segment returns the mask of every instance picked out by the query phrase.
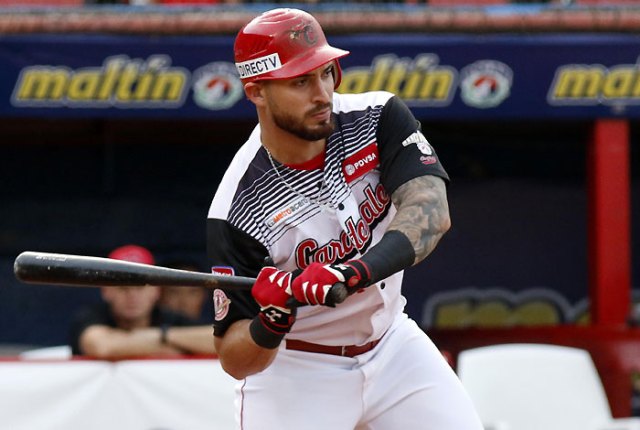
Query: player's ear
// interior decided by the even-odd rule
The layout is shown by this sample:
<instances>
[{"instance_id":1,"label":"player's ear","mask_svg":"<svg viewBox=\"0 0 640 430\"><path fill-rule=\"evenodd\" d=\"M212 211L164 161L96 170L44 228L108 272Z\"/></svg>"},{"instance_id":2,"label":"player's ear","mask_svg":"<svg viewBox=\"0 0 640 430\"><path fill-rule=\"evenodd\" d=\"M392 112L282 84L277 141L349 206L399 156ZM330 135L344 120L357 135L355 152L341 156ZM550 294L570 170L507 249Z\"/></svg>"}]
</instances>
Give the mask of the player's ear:
<instances>
[{"instance_id":1,"label":"player's ear","mask_svg":"<svg viewBox=\"0 0 640 430\"><path fill-rule=\"evenodd\" d=\"M259 82L252 82L245 84L244 89L246 95L249 100L253 102L257 106L262 106L265 104L264 93L264 86Z\"/></svg>"}]
</instances>

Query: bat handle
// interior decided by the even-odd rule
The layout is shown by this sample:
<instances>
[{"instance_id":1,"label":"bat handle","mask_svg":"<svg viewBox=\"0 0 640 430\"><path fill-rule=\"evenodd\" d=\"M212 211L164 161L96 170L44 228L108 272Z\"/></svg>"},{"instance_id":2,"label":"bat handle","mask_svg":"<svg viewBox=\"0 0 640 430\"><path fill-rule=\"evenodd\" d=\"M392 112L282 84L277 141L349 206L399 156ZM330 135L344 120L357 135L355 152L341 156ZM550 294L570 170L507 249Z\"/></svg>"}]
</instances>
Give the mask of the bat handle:
<instances>
[{"instance_id":1,"label":"bat handle","mask_svg":"<svg viewBox=\"0 0 640 430\"><path fill-rule=\"evenodd\" d=\"M342 283L336 283L331 287L327 293L327 297L325 300L326 305L332 307L343 302L348 296L348 291L346 286ZM305 306L308 304L298 301L292 296L287 303L288 305L293 306Z\"/></svg>"},{"instance_id":2,"label":"bat handle","mask_svg":"<svg viewBox=\"0 0 640 430\"><path fill-rule=\"evenodd\" d=\"M332 285L327 294L327 298L324 302L329 306L334 306L343 302L348 296L348 291L346 286L343 283L339 282ZM289 304L293 305L302 306L306 305L306 303L298 302L295 298L291 298ZM302 273L302 269L297 269L292 272L292 279L294 279ZM274 265L273 260L269 257L265 257L265 265Z\"/></svg>"}]
</instances>

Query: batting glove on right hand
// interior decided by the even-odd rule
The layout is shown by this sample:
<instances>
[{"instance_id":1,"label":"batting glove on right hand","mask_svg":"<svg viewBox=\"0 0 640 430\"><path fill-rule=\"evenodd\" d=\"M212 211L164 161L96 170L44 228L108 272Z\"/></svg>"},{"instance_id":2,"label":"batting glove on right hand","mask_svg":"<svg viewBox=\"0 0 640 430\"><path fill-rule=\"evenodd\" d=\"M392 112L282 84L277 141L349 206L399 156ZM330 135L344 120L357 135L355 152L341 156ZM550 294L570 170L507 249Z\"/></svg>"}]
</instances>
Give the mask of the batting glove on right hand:
<instances>
[{"instance_id":1,"label":"batting glove on right hand","mask_svg":"<svg viewBox=\"0 0 640 430\"><path fill-rule=\"evenodd\" d=\"M312 263L299 275L294 279L291 288L293 294L297 301L312 305L324 305L334 307L329 291L335 284L340 283L346 286L348 294L352 294L362 288L369 286L371 279L370 271L366 264L360 260L352 260L341 264L330 264Z\"/></svg>"},{"instance_id":2,"label":"batting glove on right hand","mask_svg":"<svg viewBox=\"0 0 640 430\"><path fill-rule=\"evenodd\" d=\"M296 313L295 307L290 307L287 303L292 296L291 291L292 273L278 270L274 267L264 267L260 272L251 290L252 295L260 307L260 311L250 325L250 333L255 343L263 347L271 349L276 348L280 343L282 339L290 330L295 321Z\"/></svg>"}]
</instances>

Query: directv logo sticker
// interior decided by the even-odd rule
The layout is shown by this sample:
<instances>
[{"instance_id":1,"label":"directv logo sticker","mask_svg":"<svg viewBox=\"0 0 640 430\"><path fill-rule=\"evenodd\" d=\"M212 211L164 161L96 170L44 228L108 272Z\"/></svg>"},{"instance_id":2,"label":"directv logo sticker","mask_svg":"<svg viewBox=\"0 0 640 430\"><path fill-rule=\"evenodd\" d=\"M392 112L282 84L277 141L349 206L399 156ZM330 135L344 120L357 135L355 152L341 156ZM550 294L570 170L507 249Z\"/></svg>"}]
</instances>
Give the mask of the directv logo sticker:
<instances>
[{"instance_id":1,"label":"directv logo sticker","mask_svg":"<svg viewBox=\"0 0 640 430\"><path fill-rule=\"evenodd\" d=\"M270 55L247 61L235 64L241 79L248 78L266 73L280 69L282 66L278 53L275 53Z\"/></svg>"}]
</instances>

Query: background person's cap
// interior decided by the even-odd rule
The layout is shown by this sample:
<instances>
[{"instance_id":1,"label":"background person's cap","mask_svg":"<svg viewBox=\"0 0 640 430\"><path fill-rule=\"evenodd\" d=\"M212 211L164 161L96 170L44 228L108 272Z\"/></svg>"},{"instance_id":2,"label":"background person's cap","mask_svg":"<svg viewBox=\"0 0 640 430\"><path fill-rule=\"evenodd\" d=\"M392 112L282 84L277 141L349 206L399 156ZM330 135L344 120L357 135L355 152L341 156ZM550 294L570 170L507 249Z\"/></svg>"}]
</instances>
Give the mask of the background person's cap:
<instances>
[{"instance_id":1,"label":"background person's cap","mask_svg":"<svg viewBox=\"0 0 640 430\"><path fill-rule=\"evenodd\" d=\"M155 264L155 259L152 253L146 248L141 246L135 245L124 245L113 250L108 256L109 258L114 259L127 261L144 264L153 265Z\"/></svg>"}]
</instances>

